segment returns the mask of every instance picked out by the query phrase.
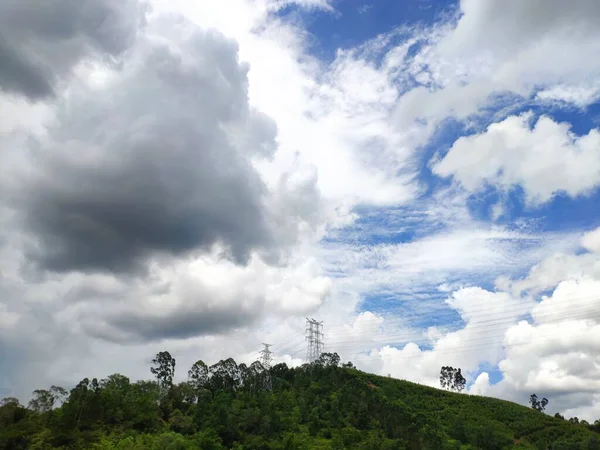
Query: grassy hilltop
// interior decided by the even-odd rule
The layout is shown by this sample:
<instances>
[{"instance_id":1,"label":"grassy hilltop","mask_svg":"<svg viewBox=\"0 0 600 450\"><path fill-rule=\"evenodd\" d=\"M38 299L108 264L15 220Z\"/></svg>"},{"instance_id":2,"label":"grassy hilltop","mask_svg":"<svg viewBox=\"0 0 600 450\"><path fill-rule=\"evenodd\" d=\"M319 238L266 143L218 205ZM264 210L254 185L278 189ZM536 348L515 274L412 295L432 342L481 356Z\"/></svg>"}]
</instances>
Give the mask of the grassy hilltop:
<instances>
[{"instance_id":1,"label":"grassy hilltop","mask_svg":"<svg viewBox=\"0 0 600 450\"><path fill-rule=\"evenodd\" d=\"M132 382L122 375L113 375L104 380L85 379L69 392L57 387L37 391L27 407L21 406L16 399L4 399L0 411L0 449L117 449L121 450L238 449L432 449L568 449L587 450L600 449L600 439L594 427L571 423L513 403L496 399L452 393L405 381L368 374L354 369L350 363L340 365L338 355L324 354L320 363L291 369L282 364L271 367L268 377L260 364L240 365L229 359L208 367L199 360L189 372L189 381L177 384L172 383L176 361L166 352L160 352L152 370L157 380Z\"/></svg>"}]
</instances>

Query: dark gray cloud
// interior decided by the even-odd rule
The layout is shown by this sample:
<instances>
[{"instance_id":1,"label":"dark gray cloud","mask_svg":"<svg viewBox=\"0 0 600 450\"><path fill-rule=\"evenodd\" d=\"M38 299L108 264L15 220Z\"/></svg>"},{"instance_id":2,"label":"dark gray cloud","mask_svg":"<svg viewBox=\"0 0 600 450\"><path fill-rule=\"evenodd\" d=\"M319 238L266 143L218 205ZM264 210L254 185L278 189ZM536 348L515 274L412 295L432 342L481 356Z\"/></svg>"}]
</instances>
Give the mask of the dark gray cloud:
<instances>
[{"instance_id":1,"label":"dark gray cloud","mask_svg":"<svg viewBox=\"0 0 600 450\"><path fill-rule=\"evenodd\" d=\"M73 340L71 330L58 320L56 316L57 311L56 306L52 301L40 301L43 293L51 295L52 289L37 289L13 278L9 264L2 264L2 273L0 273L0 397L7 395L15 395L26 401L41 372L52 378L53 376L47 369L49 363L63 352L72 350L74 346L85 345L82 340ZM3 254L0 246L0 260L4 263ZM5 275L5 270L9 275Z\"/></svg>"},{"instance_id":2,"label":"dark gray cloud","mask_svg":"<svg viewBox=\"0 0 600 450\"><path fill-rule=\"evenodd\" d=\"M85 331L90 335L110 342L123 343L145 343L159 341L165 339L184 339L201 336L219 335L231 332L236 329L250 326L259 318L263 308L259 308L254 311L237 309L233 311L229 308L208 308L206 299L198 299L197 304L189 303L176 310L170 311L164 315L157 312L134 310L126 311L120 310L107 315L99 320L98 319L85 323Z\"/></svg>"},{"instance_id":3,"label":"dark gray cloud","mask_svg":"<svg viewBox=\"0 0 600 450\"><path fill-rule=\"evenodd\" d=\"M5 91L21 94L35 100L54 95L56 88L77 63L89 56L106 57L116 57L131 45L144 18L145 6L138 0L3 0L0 4L0 88Z\"/></svg>"},{"instance_id":4,"label":"dark gray cloud","mask_svg":"<svg viewBox=\"0 0 600 450\"><path fill-rule=\"evenodd\" d=\"M147 36L140 36L130 51L128 59L117 75L101 87L74 91L59 104L56 122L48 131L47 140L28 147L29 157L21 160L14 175L3 186L8 203L16 210L21 226L35 236L36 242L28 251L30 258L46 269L61 272L80 270L136 271L147 256L157 253L183 255L194 250L208 250L219 243L235 261L244 263L251 251L277 252L278 243L269 207L269 193L249 160L253 156L268 157L275 149L276 126L270 119L249 107L247 95L247 67L237 60L237 45L216 32L201 31L184 22L173 18L153 25ZM18 147L13 155L23 155Z\"/></svg>"}]
</instances>

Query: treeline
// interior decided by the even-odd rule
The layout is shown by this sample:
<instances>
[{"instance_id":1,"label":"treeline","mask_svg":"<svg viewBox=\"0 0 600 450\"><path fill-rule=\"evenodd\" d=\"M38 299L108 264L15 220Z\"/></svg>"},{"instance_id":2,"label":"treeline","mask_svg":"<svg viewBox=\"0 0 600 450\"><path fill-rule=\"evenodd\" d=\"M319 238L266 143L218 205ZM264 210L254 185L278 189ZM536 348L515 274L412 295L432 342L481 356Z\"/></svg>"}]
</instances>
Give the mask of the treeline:
<instances>
[{"instance_id":1,"label":"treeline","mask_svg":"<svg viewBox=\"0 0 600 450\"><path fill-rule=\"evenodd\" d=\"M68 392L60 387L34 391L33 398L25 408L14 398L3 399L0 409L0 449L109 449L113 450L244 449L369 449L408 449L415 450L535 448L544 449L600 449L600 439L585 426L570 423L512 403L489 398L461 395L394 379L367 374L356 370L351 363L341 364L338 354L325 353L316 363L294 368L279 364L267 369L257 362L247 366L228 358L210 366L199 360L188 370L186 382L174 383L176 360L167 352L160 352L152 362L151 372L156 380L133 382L123 375L115 374L101 380L86 378Z\"/></svg>"}]
</instances>

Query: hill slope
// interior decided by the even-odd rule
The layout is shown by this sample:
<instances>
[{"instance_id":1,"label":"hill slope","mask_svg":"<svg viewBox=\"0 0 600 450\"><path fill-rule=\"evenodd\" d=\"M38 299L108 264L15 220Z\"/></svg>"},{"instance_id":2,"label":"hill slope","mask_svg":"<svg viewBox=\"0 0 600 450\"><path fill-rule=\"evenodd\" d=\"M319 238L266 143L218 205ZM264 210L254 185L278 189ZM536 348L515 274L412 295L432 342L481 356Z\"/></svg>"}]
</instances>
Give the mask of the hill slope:
<instances>
[{"instance_id":1,"label":"hill slope","mask_svg":"<svg viewBox=\"0 0 600 450\"><path fill-rule=\"evenodd\" d=\"M166 351L153 369L158 381L130 382L125 376L113 375L104 380L82 380L68 395L59 388L37 392L28 408L21 407L15 399L5 399L0 409L0 449L161 449L357 449L487 449L600 449L599 435L582 425L576 425L515 404L497 399L456 394L404 381L364 373L345 365L339 368L337 355L329 355L319 364L291 369L280 363L270 370L271 380L258 364L238 366L231 358L209 367L198 361L190 371L188 382L172 385L175 362ZM63 406L53 408L53 404L65 394Z\"/></svg>"}]
</instances>

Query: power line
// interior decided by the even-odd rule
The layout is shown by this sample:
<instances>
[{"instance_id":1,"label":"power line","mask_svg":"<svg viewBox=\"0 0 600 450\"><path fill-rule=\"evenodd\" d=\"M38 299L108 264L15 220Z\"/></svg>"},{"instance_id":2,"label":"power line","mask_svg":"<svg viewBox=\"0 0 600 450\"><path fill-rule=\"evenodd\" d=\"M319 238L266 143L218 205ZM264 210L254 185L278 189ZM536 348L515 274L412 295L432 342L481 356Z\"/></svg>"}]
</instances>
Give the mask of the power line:
<instances>
[{"instance_id":1,"label":"power line","mask_svg":"<svg viewBox=\"0 0 600 450\"><path fill-rule=\"evenodd\" d=\"M523 317L531 315L531 311L525 310L525 305L511 305L511 307L506 307L501 309L498 314L491 312L493 308L485 308L474 310L469 310L468 314L483 312L488 312L484 314L477 314L476 323L490 323L497 322L502 319L514 320L514 318ZM407 313L403 311L398 311L398 313L402 313L401 324L417 323L422 318L427 317L427 314L421 314ZM372 323L378 325L381 321L390 323L390 319L384 316L372 317L374 318L365 317L361 318L361 324L368 324ZM576 309L587 306L600 306L598 299L590 301L581 301L576 305L570 306L570 310ZM444 318L450 315L460 314L457 310L441 313L436 312L436 318ZM348 334L352 335L354 330L342 329L335 332L339 335ZM539 313L535 317L543 317L549 314ZM461 321L466 322L462 317L459 317ZM531 306L534 307L540 303L538 303Z\"/></svg>"},{"instance_id":2,"label":"power line","mask_svg":"<svg viewBox=\"0 0 600 450\"><path fill-rule=\"evenodd\" d=\"M420 313L403 309L402 306L388 308L385 312L387 315L395 313L402 314L403 320L407 317L414 318L427 315L427 311L424 313ZM519 311L525 309L529 306L531 310L543 302L530 302L528 303L513 303L507 306L503 306L500 308L502 312L513 311ZM434 309L437 317L455 316L460 314L460 309L449 304L449 307L442 310L435 308L430 309L430 311ZM579 300L576 304L600 305L600 299L596 298L589 300L580 300L578 295L574 294L568 296L568 300ZM467 313L481 315L478 313L486 313L490 311L494 308L484 304L481 308L469 308ZM364 322L377 321L386 316L381 316L377 317L364 317L360 319ZM565 301L557 302L557 304L567 304ZM531 314L530 310L522 314Z\"/></svg>"},{"instance_id":3,"label":"power line","mask_svg":"<svg viewBox=\"0 0 600 450\"><path fill-rule=\"evenodd\" d=\"M516 312L506 315L499 315L489 319L482 319L478 317L470 321L466 321L466 325L472 330L477 329L493 329L492 325L505 324L509 325L515 323L520 320L524 320L530 313L520 313ZM582 318L593 317L593 314L587 314L584 306L593 306L593 303L589 303L570 308L571 312L577 311L581 314L586 314ZM351 329L342 329L340 330L334 330L335 335L343 337L347 336L351 338L357 333ZM554 312L547 312L545 313L539 313L535 315L535 319L541 320L548 319L552 319L555 314ZM385 331L380 328L378 323L373 320L371 323L375 322L373 328L373 332L380 332ZM409 333L404 331L399 337L404 335L406 338L411 339L414 337L414 331ZM410 325L411 321L402 321L399 325ZM566 314L560 317L561 321L570 316ZM386 338L388 337L399 336L393 334L386 334ZM491 313L489 316L493 316ZM383 323L385 323L385 318Z\"/></svg>"},{"instance_id":4,"label":"power line","mask_svg":"<svg viewBox=\"0 0 600 450\"><path fill-rule=\"evenodd\" d=\"M549 338L556 337L556 332L550 334L538 335L537 339L533 339L523 342L511 344L491 345L488 344L484 345L475 344L475 345L465 345L446 347L442 349L429 349L421 350L417 353L413 355L398 355L394 356L394 359L407 360L423 357L427 352L438 351L438 356L443 356L451 354L459 354L467 352L472 352L482 350L498 350L500 351L513 348L545 342L547 342ZM569 336L582 336L587 332L571 333ZM355 352L353 356L354 357L365 351L361 350L362 351ZM349 347L348 350L352 351Z\"/></svg>"},{"instance_id":5,"label":"power line","mask_svg":"<svg viewBox=\"0 0 600 450\"><path fill-rule=\"evenodd\" d=\"M500 350L508 348L514 348L548 341L551 338L556 336L556 332L549 334L538 335L536 339L531 339L526 342L522 342L510 344L503 344L501 347L485 345L461 346L448 347L443 349L438 349L440 355L444 356L448 354L459 354L465 352L471 352L479 350L489 350L498 348ZM394 358L401 359L410 359L422 357L424 352L430 351L432 350L424 350L414 355L398 355ZM585 332L581 332L577 333L573 333L569 335L570 337L575 336L581 336L587 333Z\"/></svg>"},{"instance_id":6,"label":"power line","mask_svg":"<svg viewBox=\"0 0 600 450\"><path fill-rule=\"evenodd\" d=\"M486 335L485 338L503 337L508 327L515 325L519 319L516 315L513 315L499 318L508 320L478 320L472 324L467 323L467 328L449 331L454 332L466 329L472 332L484 331ZM375 339L373 345L381 345L412 342L418 344L428 344L432 342L432 338L424 337L418 339L414 330L398 330L398 331L384 334L381 339ZM354 348L356 344L360 343L364 341L364 329L360 337L349 333L341 333L334 331L328 334L329 338L333 341L336 349L341 350L347 348ZM561 315L561 320L567 320L600 319L600 312L589 314L585 309L580 311L575 310L570 314ZM302 350L302 341L292 346L293 340L287 346L285 351L288 355L293 357L299 354ZM543 319L553 318L554 313L552 312L535 315L539 319ZM472 339L465 339L463 342L475 341L480 342L482 338L476 338ZM385 330L377 329L372 330L373 333L380 333ZM490 332L500 332L496 334ZM338 339L338 337L343 337L343 339Z\"/></svg>"},{"instance_id":7,"label":"power line","mask_svg":"<svg viewBox=\"0 0 600 450\"><path fill-rule=\"evenodd\" d=\"M485 350L505 351L510 348L534 344L556 336L555 332L546 336L538 334L526 342L507 344L501 340L509 327L529 317L541 322L554 322L556 313L552 311L538 313L532 317L530 308L537 306L539 302L530 305L522 304L513 304L502 308L486 307L468 310L467 315L477 315L473 319L467 316L465 328L448 332L454 332L466 329L483 332L483 336L461 339L460 344L439 349L439 356ZM363 346L353 357L364 352L364 330L358 330L363 336L356 336L354 329L342 328L328 332L329 338L335 342L334 346L336 351L355 350ZM318 359L323 350L322 322L307 318L305 339L308 343L306 351L306 362L311 363ZM384 334L381 339L374 338L374 346L392 345L396 343L435 344L436 340L425 336L421 339L415 339L418 330L396 330L395 333ZM570 307L569 312L560 316L560 320L580 320L600 318L600 312L590 312L588 307L598 305L598 299L582 301ZM381 317L366 317L361 320L362 325L372 323L374 326L372 332L377 333L385 332L385 327L380 327L382 321L390 323L389 318ZM302 342L294 344L298 338L294 338L284 346L287 355L294 357L302 351ZM408 321L404 315L399 325L404 326L428 316L411 314ZM413 355L396 355L401 359L411 359L421 357L431 349L425 349ZM450 314L460 314L460 311L454 310ZM570 334L570 336L577 336L585 333ZM339 337L346 339L335 339Z\"/></svg>"},{"instance_id":8,"label":"power line","mask_svg":"<svg viewBox=\"0 0 600 450\"><path fill-rule=\"evenodd\" d=\"M484 331L484 335L461 339L461 344L472 342L484 343L490 340L496 342L504 337L507 330L511 324L507 324L500 328L488 327L484 329L477 327L469 328L468 331ZM412 339L408 336L389 335L385 337L385 341L374 342L373 345L394 345L394 342L410 343L414 343L418 345L426 344L431 344L433 340L428 338L416 339ZM339 351L356 348L356 344L362 342L364 338L358 339L339 341L335 347ZM580 314L577 316L565 316L564 319L575 320L582 320L595 318L600 319L600 312L593 315L585 314ZM497 333L485 333L487 331L494 331ZM504 346L501 342L497 346Z\"/></svg>"},{"instance_id":9,"label":"power line","mask_svg":"<svg viewBox=\"0 0 600 450\"><path fill-rule=\"evenodd\" d=\"M502 331L502 333L495 335L490 335L461 340L461 346L447 347L442 350L444 354L460 353L465 351L488 350L496 349L500 350L513 347L530 344L537 342L535 339L522 343L512 344L496 343L496 340L503 337L507 327L495 330ZM337 351L351 350L356 349L357 346L364 341L363 336L353 340L341 341L335 347ZM579 320L600 318L600 313L593 314L589 314L585 312L580 312L576 315L564 315L561 319ZM409 343L430 343L431 339L416 340L412 339ZM412 358L421 356L421 353L414 355L405 355L399 357L401 358ZM556 332L546 335L552 337L556 336ZM298 354L298 351L289 355L293 357ZM475 345L463 345L474 341ZM584 334L582 333L576 333L569 336ZM388 342L392 336L386 336ZM384 341L376 343L385 345ZM486 330L494 329L486 326ZM490 338L494 342L488 342ZM405 336L404 337L409 338L412 336ZM429 350L422 350L423 352ZM362 352L360 351L354 355Z\"/></svg>"},{"instance_id":10,"label":"power line","mask_svg":"<svg viewBox=\"0 0 600 450\"><path fill-rule=\"evenodd\" d=\"M485 331L486 333L492 331L500 331L503 333L509 327L518 323L520 318L514 316L502 318L508 320L493 320L475 321L474 323L468 322L464 327L457 330L450 330L447 332L454 332L467 329L470 331ZM414 342L416 331L411 331L405 330L400 332L398 331L384 334L383 338L388 342L395 340L400 342L410 340ZM565 314L560 317L561 321L569 320L600 319L600 312L590 313L584 309L583 311L574 311L570 314ZM328 337L333 340L337 346L342 345L347 342L351 343L357 340L364 340L364 334L360 337L355 337L355 334L345 333L333 333ZM540 319L550 319L554 317L554 312L536 315ZM385 330L377 329L373 329L372 333L380 333ZM339 336L345 339L334 339L333 336ZM429 337L422 340L430 341Z\"/></svg>"},{"instance_id":11,"label":"power line","mask_svg":"<svg viewBox=\"0 0 600 450\"><path fill-rule=\"evenodd\" d=\"M466 322L470 330L483 329L487 331L498 329L495 325L510 325L531 315L531 311L525 310L526 305L520 304L513 304L500 310L498 315L492 312L493 308L488 307L473 309L469 309L468 314L478 314L474 320L466 321L461 318L448 324L443 325L447 327L458 324L459 321ZM397 321L384 316L370 318L365 316L361 318L360 325L373 326L372 333L380 333L385 330L380 329L380 325L387 328L396 324L407 328L413 324L418 325L428 314L406 313L402 310L402 318ZM336 343L353 342L355 330L346 328L332 329L328 334L329 337L347 337L350 339L335 339ZM299 353L298 348L304 345L298 337L290 340L283 346L281 352L293 356ZM385 335L386 340L395 339L399 341L408 340L414 341L417 330L411 331L406 330L400 333L389 333ZM584 306L595 306L599 301L595 299L590 301L580 301L576 306L572 306L569 310L584 310ZM436 319L443 319L450 315L456 315L460 313L456 310L452 310L441 313L436 311ZM539 313L534 317L540 319L550 318L554 313ZM561 319L569 318L569 315L563 315ZM422 339L418 342L425 341L431 341L428 339ZM536 302L532 307L540 304ZM451 332L457 330L447 330ZM571 317L575 319L580 317Z\"/></svg>"}]
</instances>

